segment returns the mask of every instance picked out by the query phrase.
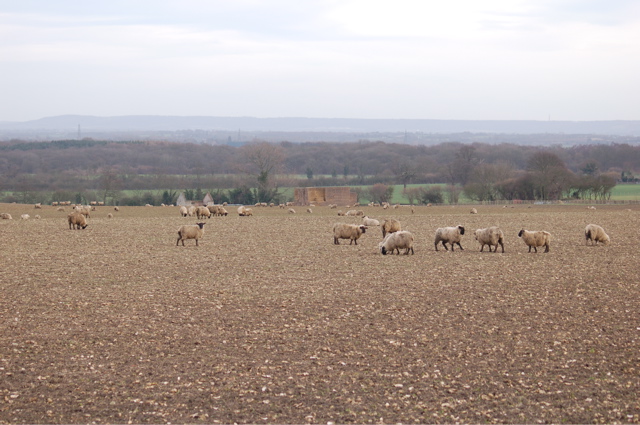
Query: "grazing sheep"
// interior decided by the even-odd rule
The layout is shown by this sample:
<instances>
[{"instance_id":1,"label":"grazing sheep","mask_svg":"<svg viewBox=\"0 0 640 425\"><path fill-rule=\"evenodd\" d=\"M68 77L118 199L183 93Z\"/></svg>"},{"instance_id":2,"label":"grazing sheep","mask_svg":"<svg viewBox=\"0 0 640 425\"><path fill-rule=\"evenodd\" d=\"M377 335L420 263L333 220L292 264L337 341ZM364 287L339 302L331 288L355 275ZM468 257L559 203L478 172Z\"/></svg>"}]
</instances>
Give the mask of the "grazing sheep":
<instances>
[{"instance_id":1,"label":"grazing sheep","mask_svg":"<svg viewBox=\"0 0 640 425\"><path fill-rule=\"evenodd\" d=\"M307 208L306 212L307 210L307 213L312 213L313 212L311 208Z\"/></svg>"},{"instance_id":2,"label":"grazing sheep","mask_svg":"<svg viewBox=\"0 0 640 425\"><path fill-rule=\"evenodd\" d=\"M86 218L82 213L78 212L73 212L68 215L68 221L70 230L74 230L85 229L88 225L86 221Z\"/></svg>"},{"instance_id":3,"label":"grazing sheep","mask_svg":"<svg viewBox=\"0 0 640 425\"><path fill-rule=\"evenodd\" d=\"M289 214L295 214L296 212L293 208L289 208L288 211Z\"/></svg>"},{"instance_id":4,"label":"grazing sheep","mask_svg":"<svg viewBox=\"0 0 640 425\"><path fill-rule=\"evenodd\" d=\"M473 208L470 210L470 214L477 214L478 212L476 208Z\"/></svg>"},{"instance_id":5,"label":"grazing sheep","mask_svg":"<svg viewBox=\"0 0 640 425\"><path fill-rule=\"evenodd\" d=\"M212 217L211 216L211 212L208 208L203 206L199 206L196 211L197 219L208 218Z\"/></svg>"},{"instance_id":6,"label":"grazing sheep","mask_svg":"<svg viewBox=\"0 0 640 425\"><path fill-rule=\"evenodd\" d=\"M366 227L373 226L380 226L380 222L378 220L369 218L368 216L364 216L363 219L363 225L368 226Z\"/></svg>"},{"instance_id":7,"label":"grazing sheep","mask_svg":"<svg viewBox=\"0 0 640 425\"><path fill-rule=\"evenodd\" d=\"M501 229L495 226L487 228L483 229L477 229L474 234L476 239L481 245L480 253L482 252L485 245L489 245L489 251L492 252L492 246L496 246L493 252L497 252L498 245L500 245L502 249L502 253L504 253L504 235Z\"/></svg>"},{"instance_id":8,"label":"grazing sheep","mask_svg":"<svg viewBox=\"0 0 640 425\"><path fill-rule=\"evenodd\" d=\"M382 222L382 232L383 238L386 237L387 233L391 233L399 231L402 231L400 222L394 219L389 219Z\"/></svg>"},{"instance_id":9,"label":"grazing sheep","mask_svg":"<svg viewBox=\"0 0 640 425\"><path fill-rule=\"evenodd\" d=\"M197 207L193 205L192 205L187 208L188 212L188 215L191 217L195 216L197 211Z\"/></svg>"},{"instance_id":10,"label":"grazing sheep","mask_svg":"<svg viewBox=\"0 0 640 425\"><path fill-rule=\"evenodd\" d=\"M336 223L333 228L334 238L334 244L340 245L339 239L350 239L350 246L354 241L357 246L357 241L360 237L360 236L366 232L366 228L364 225L360 225L341 223Z\"/></svg>"},{"instance_id":11,"label":"grazing sheep","mask_svg":"<svg viewBox=\"0 0 640 425\"><path fill-rule=\"evenodd\" d=\"M348 210L345 214L345 216L356 216L357 214L357 210Z\"/></svg>"},{"instance_id":12,"label":"grazing sheep","mask_svg":"<svg viewBox=\"0 0 640 425\"><path fill-rule=\"evenodd\" d=\"M108 219L112 219L113 218L113 214L112 213L108 213L107 216Z\"/></svg>"},{"instance_id":13,"label":"grazing sheep","mask_svg":"<svg viewBox=\"0 0 640 425\"><path fill-rule=\"evenodd\" d=\"M115 206L117 207L114 207L114 211L118 212L119 211L119 207Z\"/></svg>"},{"instance_id":14,"label":"grazing sheep","mask_svg":"<svg viewBox=\"0 0 640 425\"><path fill-rule=\"evenodd\" d=\"M337 213L338 216L345 216L345 213L341 210L340 209Z\"/></svg>"},{"instance_id":15,"label":"grazing sheep","mask_svg":"<svg viewBox=\"0 0 640 425\"><path fill-rule=\"evenodd\" d=\"M551 235L549 232L543 231L530 231L522 229L518 234L529 248L528 252L531 252L532 247L537 254L537 247L545 246L545 253L549 252Z\"/></svg>"},{"instance_id":16,"label":"grazing sheep","mask_svg":"<svg viewBox=\"0 0 640 425\"><path fill-rule=\"evenodd\" d=\"M228 211L222 206L219 206L218 209L218 215L221 216L226 216L228 215Z\"/></svg>"},{"instance_id":17,"label":"grazing sheep","mask_svg":"<svg viewBox=\"0 0 640 425\"><path fill-rule=\"evenodd\" d=\"M22 220L28 220L30 217L30 215L28 214L22 214L21 217Z\"/></svg>"},{"instance_id":18,"label":"grazing sheep","mask_svg":"<svg viewBox=\"0 0 640 425\"><path fill-rule=\"evenodd\" d=\"M184 225L179 228L178 233L178 238L176 244L177 247L181 240L184 247L184 241L188 239L195 239L196 245L198 247L198 240L203 237L204 231L203 226L207 223L201 222L194 225Z\"/></svg>"},{"instance_id":19,"label":"grazing sheep","mask_svg":"<svg viewBox=\"0 0 640 425\"><path fill-rule=\"evenodd\" d=\"M435 235L435 250L438 251L438 245L441 241L445 249L445 250L449 251L446 245L447 242L451 244L451 251L454 251L455 244L459 244L458 245L462 251L463 249L460 243L462 236L465 230L463 226L459 225L454 227L437 228Z\"/></svg>"},{"instance_id":20,"label":"grazing sheep","mask_svg":"<svg viewBox=\"0 0 640 425\"><path fill-rule=\"evenodd\" d=\"M414 236L410 232L406 231L398 231L393 233L389 233L385 238L379 245L381 253L385 255L389 253L393 254L394 250L397 250L398 254L400 253L400 249L405 249L404 255L408 255L410 250L412 255L414 254L413 244L414 240Z\"/></svg>"},{"instance_id":21,"label":"grazing sheep","mask_svg":"<svg viewBox=\"0 0 640 425\"><path fill-rule=\"evenodd\" d=\"M187 206L182 206L179 208L179 212L182 217L187 217L188 215L188 211L186 207Z\"/></svg>"},{"instance_id":22,"label":"grazing sheep","mask_svg":"<svg viewBox=\"0 0 640 425\"><path fill-rule=\"evenodd\" d=\"M12 216L8 213L1 213L0 216L1 219L12 220Z\"/></svg>"},{"instance_id":23,"label":"grazing sheep","mask_svg":"<svg viewBox=\"0 0 640 425\"><path fill-rule=\"evenodd\" d=\"M592 245L597 245L598 241L606 245L610 245L610 239L609 237L601 226L593 224L588 224L585 229L585 237L586 241L585 242L588 246L590 240Z\"/></svg>"},{"instance_id":24,"label":"grazing sheep","mask_svg":"<svg viewBox=\"0 0 640 425\"><path fill-rule=\"evenodd\" d=\"M35 209L41 209L42 207L41 203L36 203L34 206Z\"/></svg>"},{"instance_id":25,"label":"grazing sheep","mask_svg":"<svg viewBox=\"0 0 640 425\"><path fill-rule=\"evenodd\" d=\"M41 216L37 214L33 217L36 219L41 219Z\"/></svg>"}]
</instances>

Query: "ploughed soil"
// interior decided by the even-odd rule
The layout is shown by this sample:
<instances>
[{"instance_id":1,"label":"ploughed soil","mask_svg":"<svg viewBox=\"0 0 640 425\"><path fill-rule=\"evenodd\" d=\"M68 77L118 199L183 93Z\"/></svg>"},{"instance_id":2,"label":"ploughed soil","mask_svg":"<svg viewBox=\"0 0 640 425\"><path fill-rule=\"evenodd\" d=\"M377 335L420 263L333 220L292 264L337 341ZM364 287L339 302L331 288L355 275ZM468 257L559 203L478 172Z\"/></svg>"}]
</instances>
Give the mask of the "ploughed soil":
<instances>
[{"instance_id":1,"label":"ploughed soil","mask_svg":"<svg viewBox=\"0 0 640 425\"><path fill-rule=\"evenodd\" d=\"M69 230L64 212L48 205L39 210L30 205L0 204L0 212L12 213L13 220L0 220L0 423L622 423L640 423L640 207L598 205L595 210L579 206L516 206L512 208L477 206L478 215L469 214L470 207L425 207L389 209L359 207L373 219L396 218L416 236L415 255L380 255L381 228L370 227L356 245L334 245L331 228L335 222L360 223L360 218L338 217L332 209L296 207L296 215L278 208L254 208L254 217L240 217L229 207L230 216L207 219L203 239L176 247L177 227L199 221L180 217L176 207L98 207L85 230ZM465 225L464 251L434 251L433 236L437 227ZM505 253L480 252L473 230L497 224L506 233ZM521 228L549 231L553 236L550 253L529 253L517 234ZM612 238L609 246L585 246L584 227L591 222L603 226ZM30 213L30 220L19 220L22 213Z\"/></svg>"}]
</instances>

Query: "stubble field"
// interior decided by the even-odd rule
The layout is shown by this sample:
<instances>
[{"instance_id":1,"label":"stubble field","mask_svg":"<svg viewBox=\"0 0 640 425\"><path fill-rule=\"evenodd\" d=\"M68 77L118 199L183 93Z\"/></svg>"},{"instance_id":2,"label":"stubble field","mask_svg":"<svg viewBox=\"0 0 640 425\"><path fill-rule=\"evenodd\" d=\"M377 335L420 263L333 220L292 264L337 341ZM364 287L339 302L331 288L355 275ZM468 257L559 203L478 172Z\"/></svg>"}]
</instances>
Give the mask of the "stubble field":
<instances>
[{"instance_id":1,"label":"stubble field","mask_svg":"<svg viewBox=\"0 0 640 425\"><path fill-rule=\"evenodd\" d=\"M85 230L69 231L65 213L48 206L36 211L33 206L0 204L0 212L12 213L13 220L0 220L1 255L0 289L0 423L494 423L640 423L640 267L638 260L640 213L639 206L554 206L478 207L478 215L469 214L469 207L418 207L413 215L406 206L395 210L361 207L371 218L396 218L416 236L415 255L383 256L377 251L382 231L371 227L356 245L334 245L331 230L335 222L360 222L355 218L336 217L335 210L316 207L311 215L298 206L296 215L277 208L254 208L255 217L228 216L208 219L199 247L191 240L176 248L177 226L198 220L180 217L176 207L125 207L115 213L111 207L98 207ZM434 252L434 229L459 224L468 230L461 243L465 251ZM472 230L497 224L506 233L505 253L480 252ZM552 232L551 253L530 254L516 234L522 228ZM610 246L585 247L583 229L589 223L601 224L613 239ZM33 218L20 221L20 213L29 213Z\"/></svg>"}]
</instances>

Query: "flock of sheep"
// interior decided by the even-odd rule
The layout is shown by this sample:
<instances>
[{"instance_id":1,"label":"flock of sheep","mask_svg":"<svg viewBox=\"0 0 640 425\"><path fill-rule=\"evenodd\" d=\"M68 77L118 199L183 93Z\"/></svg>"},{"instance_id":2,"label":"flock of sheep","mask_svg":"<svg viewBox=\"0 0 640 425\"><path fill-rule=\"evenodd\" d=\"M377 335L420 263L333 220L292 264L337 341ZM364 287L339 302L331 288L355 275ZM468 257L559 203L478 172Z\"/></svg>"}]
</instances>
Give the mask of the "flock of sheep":
<instances>
[{"instance_id":1,"label":"flock of sheep","mask_svg":"<svg viewBox=\"0 0 640 425\"><path fill-rule=\"evenodd\" d=\"M387 219L382 222L368 217L360 210L351 210L346 213L338 212L338 216L362 216L362 224L336 223L333 227L334 244L339 245L341 239L347 239L352 244L358 245L358 240L366 231L370 227L381 226L383 238L378 247L382 255L398 253L403 249L405 255L414 254L414 235L407 231L403 231L400 222L395 219ZM493 226L488 228L478 229L474 232L475 239L480 245L480 253L484 250L486 244L490 252L497 252L499 245L504 254L504 233L499 227ZM448 251L450 244L452 253L457 245L463 251L461 243L462 237L465 233L465 228L461 225L456 226L439 228L435 231L434 247L437 252L439 243ZM517 234L529 248L528 253L532 250L537 254L537 248L544 247L544 253L550 252L551 234L546 231L531 231L523 229ZM225 216L229 214L223 205L179 207L181 217L189 217L194 216L200 219L215 216ZM67 217L69 229L84 229L88 226L87 219L96 206L88 206L76 205ZM185 240L194 239L196 246L204 234L204 221L190 225L183 225L179 227L176 245L185 245ZM600 225L590 224L585 227L585 243L595 245L599 243L606 245L610 244L610 238ZM252 209L244 206L239 206L237 210L239 216L253 216ZM7 213L1 213L0 219L12 219L11 215ZM29 214L22 214L21 219L29 219ZM473 208L470 213L477 214L477 210ZM41 204L36 204L35 209L41 208ZM288 213L296 213L291 207ZM114 207L114 211L119 211L118 207ZM108 218L114 217L110 212Z\"/></svg>"},{"instance_id":2,"label":"flock of sheep","mask_svg":"<svg viewBox=\"0 0 640 425\"><path fill-rule=\"evenodd\" d=\"M414 253L413 245L414 237L410 232L401 230L401 224L395 219L385 220L381 225L383 238L379 245L380 252L384 255L395 251L400 255L400 249L404 249L404 254ZM333 227L334 244L339 244L340 239L349 239L351 244L357 244L357 240L365 233L368 227L380 225L378 221L363 216L363 224L336 223ZM493 226L488 228L478 229L474 232L475 239L480 245L480 253L486 244L491 252L497 252L499 246L504 254L504 233L499 227ZM465 228L461 225L457 226L438 228L435 233L434 247L437 252L439 243L448 251L447 243L451 246L451 251L455 251L455 244L463 251L461 243L462 237L465 233ZM536 254L538 247L545 247L545 253L550 251L551 235L548 231L531 231L523 229L517 234L529 248L528 253L533 249ZM590 224L585 227L585 243L595 245L599 242L605 245L610 244L610 238L600 225Z\"/></svg>"}]
</instances>

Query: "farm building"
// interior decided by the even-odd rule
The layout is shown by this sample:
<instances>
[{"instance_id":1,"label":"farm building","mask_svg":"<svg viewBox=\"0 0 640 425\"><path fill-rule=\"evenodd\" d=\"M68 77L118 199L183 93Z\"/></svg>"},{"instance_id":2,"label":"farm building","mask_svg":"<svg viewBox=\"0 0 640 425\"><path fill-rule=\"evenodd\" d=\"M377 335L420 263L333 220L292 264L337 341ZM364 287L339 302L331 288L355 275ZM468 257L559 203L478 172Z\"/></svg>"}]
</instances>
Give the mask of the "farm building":
<instances>
[{"instance_id":1,"label":"farm building","mask_svg":"<svg viewBox=\"0 0 640 425\"><path fill-rule=\"evenodd\" d=\"M295 204L299 206L315 204L317 206L323 206L331 204L346 205L352 205L358 202L358 198L357 193L353 192L349 187L310 187L306 188L295 188L294 192Z\"/></svg>"}]
</instances>

